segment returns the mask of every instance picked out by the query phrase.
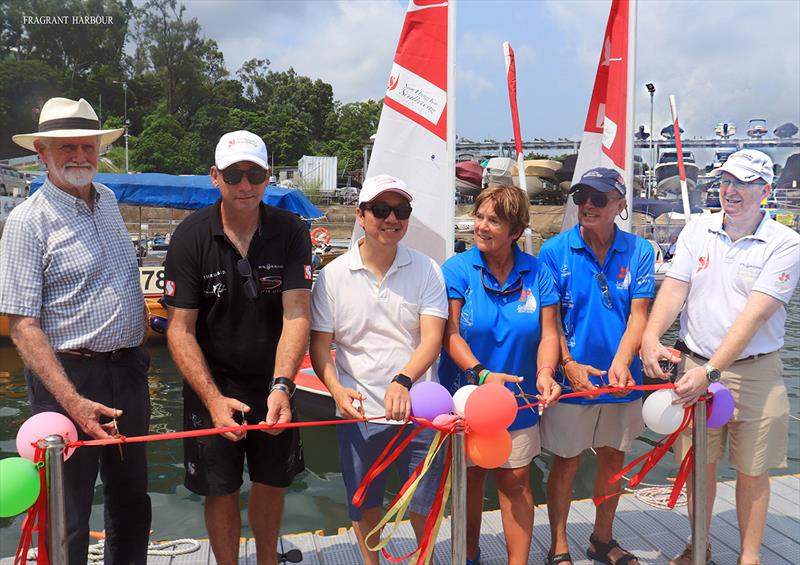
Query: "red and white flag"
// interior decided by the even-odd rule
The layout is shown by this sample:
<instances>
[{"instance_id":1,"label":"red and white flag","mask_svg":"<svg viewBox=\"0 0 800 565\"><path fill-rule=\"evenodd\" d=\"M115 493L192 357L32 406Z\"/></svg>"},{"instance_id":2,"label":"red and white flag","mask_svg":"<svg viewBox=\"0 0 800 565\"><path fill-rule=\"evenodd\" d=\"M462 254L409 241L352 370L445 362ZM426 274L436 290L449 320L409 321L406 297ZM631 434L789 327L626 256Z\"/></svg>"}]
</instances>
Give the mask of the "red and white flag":
<instances>
[{"instance_id":1,"label":"red and white flag","mask_svg":"<svg viewBox=\"0 0 800 565\"><path fill-rule=\"evenodd\" d=\"M406 181L413 197L411 222L403 243L422 251L441 263L453 252L455 180L454 87L454 10L453 1L429 0L410 0L389 79L375 141L366 177L389 173ZM352 244L364 233L356 222Z\"/></svg>"},{"instance_id":2,"label":"red and white flag","mask_svg":"<svg viewBox=\"0 0 800 565\"><path fill-rule=\"evenodd\" d=\"M572 183L577 183L584 172L595 167L615 168L625 177L630 212L633 191L632 140L633 100L632 90L635 65L635 8L632 0L613 0L605 32L593 90ZM577 223L577 207L568 199L561 231L569 229ZM620 226L630 231L630 218Z\"/></svg>"},{"instance_id":3,"label":"red and white flag","mask_svg":"<svg viewBox=\"0 0 800 565\"><path fill-rule=\"evenodd\" d=\"M505 60L511 113L515 144L519 183L521 189L527 193L527 188L522 141L517 100L517 92L516 69L514 52L509 42L504 42L503 45Z\"/></svg>"},{"instance_id":4,"label":"red and white flag","mask_svg":"<svg viewBox=\"0 0 800 565\"><path fill-rule=\"evenodd\" d=\"M691 220L691 211L688 193L687 179L683 155L681 138L676 99L674 95L670 95L669 99L671 112L673 123L674 137L676 148L680 182L682 203L684 212L684 218L686 224Z\"/></svg>"}]
</instances>

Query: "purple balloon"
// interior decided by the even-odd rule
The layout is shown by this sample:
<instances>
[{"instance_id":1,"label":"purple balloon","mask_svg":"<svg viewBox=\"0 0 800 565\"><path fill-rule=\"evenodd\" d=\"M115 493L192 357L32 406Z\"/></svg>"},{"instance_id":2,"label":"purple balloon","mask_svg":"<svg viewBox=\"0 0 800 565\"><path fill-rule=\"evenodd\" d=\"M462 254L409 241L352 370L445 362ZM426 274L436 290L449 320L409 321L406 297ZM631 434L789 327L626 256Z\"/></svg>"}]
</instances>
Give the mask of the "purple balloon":
<instances>
[{"instance_id":1,"label":"purple balloon","mask_svg":"<svg viewBox=\"0 0 800 565\"><path fill-rule=\"evenodd\" d=\"M707 428L719 428L728 423L733 416L734 410L734 400L729 390L720 381L709 385L708 391L713 394L709 407L710 412L707 421Z\"/></svg>"},{"instance_id":2,"label":"purple balloon","mask_svg":"<svg viewBox=\"0 0 800 565\"><path fill-rule=\"evenodd\" d=\"M416 384L410 389L411 409L411 414L416 417L423 418L429 421L433 421L439 415L453 412L454 406L452 397L445 387L436 382L430 381L424 381Z\"/></svg>"}]
</instances>

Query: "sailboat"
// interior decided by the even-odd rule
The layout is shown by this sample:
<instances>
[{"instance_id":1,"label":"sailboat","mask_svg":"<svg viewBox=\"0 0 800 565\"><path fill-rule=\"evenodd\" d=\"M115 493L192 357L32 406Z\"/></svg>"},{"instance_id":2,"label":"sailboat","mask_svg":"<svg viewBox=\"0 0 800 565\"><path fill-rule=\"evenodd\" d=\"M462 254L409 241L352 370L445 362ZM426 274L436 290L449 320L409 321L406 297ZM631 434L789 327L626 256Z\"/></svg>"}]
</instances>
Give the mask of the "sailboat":
<instances>
[{"instance_id":1,"label":"sailboat","mask_svg":"<svg viewBox=\"0 0 800 565\"><path fill-rule=\"evenodd\" d=\"M441 264L453 253L455 202L455 110L453 92L449 85L455 85L454 64L454 48L455 10L450 2L410 0L390 74L366 177L388 173L404 180L413 191L414 207L410 225L403 243L428 255ZM302 412L305 401L313 400L318 407L334 406L329 393L308 365L297 378L298 404ZM351 241L353 246L364 233L356 221Z\"/></svg>"}]
</instances>

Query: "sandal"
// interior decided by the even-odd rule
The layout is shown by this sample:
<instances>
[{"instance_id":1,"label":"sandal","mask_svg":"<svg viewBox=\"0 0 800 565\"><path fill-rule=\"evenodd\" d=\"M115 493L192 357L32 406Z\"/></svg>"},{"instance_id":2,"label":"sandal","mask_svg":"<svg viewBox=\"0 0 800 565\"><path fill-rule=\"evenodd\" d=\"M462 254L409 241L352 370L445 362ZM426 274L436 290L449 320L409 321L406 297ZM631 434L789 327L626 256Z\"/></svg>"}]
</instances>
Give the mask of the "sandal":
<instances>
[{"instance_id":1,"label":"sandal","mask_svg":"<svg viewBox=\"0 0 800 565\"><path fill-rule=\"evenodd\" d=\"M546 560L544 565L555 565L566 562L572 563L572 559L570 553L553 554L552 552L548 552Z\"/></svg>"},{"instance_id":2,"label":"sandal","mask_svg":"<svg viewBox=\"0 0 800 565\"><path fill-rule=\"evenodd\" d=\"M605 543L600 542L592 533L589 538L590 544L595 548L594 552L591 547L587 549L587 556L591 559L598 561L607 565L627 565L634 561L638 564L639 560L635 555L624 549L620 546L616 540L612 539ZM617 561L612 561L608 554L615 548L619 549L624 553Z\"/></svg>"}]
</instances>

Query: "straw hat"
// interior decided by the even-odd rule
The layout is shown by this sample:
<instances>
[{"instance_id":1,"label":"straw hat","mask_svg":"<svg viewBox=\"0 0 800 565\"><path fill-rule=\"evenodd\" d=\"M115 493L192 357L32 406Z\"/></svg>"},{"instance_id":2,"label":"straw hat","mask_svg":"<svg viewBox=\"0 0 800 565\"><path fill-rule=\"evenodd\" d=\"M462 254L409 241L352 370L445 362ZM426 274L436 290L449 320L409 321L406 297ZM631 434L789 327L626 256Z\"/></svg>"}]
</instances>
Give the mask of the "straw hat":
<instances>
[{"instance_id":1,"label":"straw hat","mask_svg":"<svg viewBox=\"0 0 800 565\"><path fill-rule=\"evenodd\" d=\"M93 136L100 135L100 147L108 145L120 137L125 128L101 130L99 119L89 103L84 98L77 101L64 98L56 97L49 100L43 105L40 115L38 133L13 135L12 139L16 144L35 152L34 141L40 138L62 138Z\"/></svg>"}]
</instances>

